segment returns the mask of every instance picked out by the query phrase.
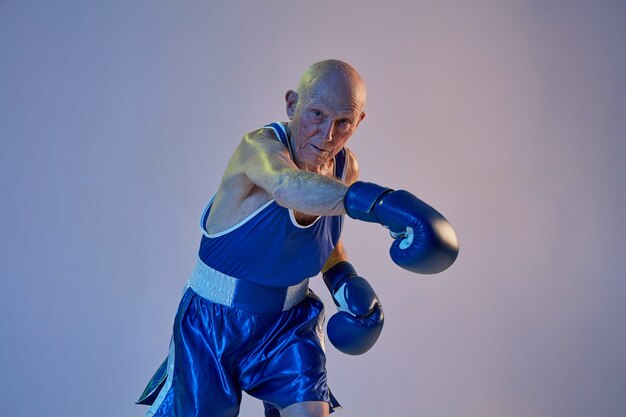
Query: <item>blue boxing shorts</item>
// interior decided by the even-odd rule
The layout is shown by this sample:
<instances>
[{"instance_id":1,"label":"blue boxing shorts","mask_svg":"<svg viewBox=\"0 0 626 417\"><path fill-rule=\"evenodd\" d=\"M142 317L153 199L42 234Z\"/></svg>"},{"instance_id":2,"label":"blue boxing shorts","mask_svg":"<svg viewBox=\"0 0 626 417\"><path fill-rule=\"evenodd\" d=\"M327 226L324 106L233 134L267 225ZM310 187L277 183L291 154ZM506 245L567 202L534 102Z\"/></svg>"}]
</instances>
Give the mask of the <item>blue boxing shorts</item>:
<instances>
[{"instance_id":1,"label":"blue boxing shorts","mask_svg":"<svg viewBox=\"0 0 626 417\"><path fill-rule=\"evenodd\" d=\"M138 402L153 405L146 415L157 417L205 416L210 417L234 417L238 415L243 391L263 401L267 416L279 416L278 410L293 404L306 401L323 401L329 403L331 410L341 408L328 389L323 340L324 305L308 288L307 283L285 289L261 286L232 278L217 273L199 261L191 277L176 314L169 356L157 373ZM150 389L152 398L147 402L144 397ZM289 306L289 301L298 303Z\"/></svg>"}]
</instances>

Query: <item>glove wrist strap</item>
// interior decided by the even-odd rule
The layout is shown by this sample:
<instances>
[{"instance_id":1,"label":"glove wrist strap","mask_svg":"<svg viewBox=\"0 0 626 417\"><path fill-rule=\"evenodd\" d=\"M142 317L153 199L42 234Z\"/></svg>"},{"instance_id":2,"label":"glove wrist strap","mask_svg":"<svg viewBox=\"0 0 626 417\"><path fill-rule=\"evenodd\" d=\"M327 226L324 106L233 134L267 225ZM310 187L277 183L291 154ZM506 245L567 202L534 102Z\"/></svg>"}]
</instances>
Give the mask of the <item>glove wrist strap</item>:
<instances>
[{"instance_id":1,"label":"glove wrist strap","mask_svg":"<svg viewBox=\"0 0 626 417\"><path fill-rule=\"evenodd\" d=\"M341 261L326 271L323 275L323 279L330 292L331 292L333 295L338 288L338 284L346 277L350 275L357 275L356 271L350 262L345 261Z\"/></svg>"},{"instance_id":2,"label":"glove wrist strap","mask_svg":"<svg viewBox=\"0 0 626 417\"><path fill-rule=\"evenodd\" d=\"M373 222L378 222L374 212L379 201L387 194L393 190L373 183L357 181L350 186L344 198L344 207L348 215L352 218L364 221Z\"/></svg>"}]
</instances>

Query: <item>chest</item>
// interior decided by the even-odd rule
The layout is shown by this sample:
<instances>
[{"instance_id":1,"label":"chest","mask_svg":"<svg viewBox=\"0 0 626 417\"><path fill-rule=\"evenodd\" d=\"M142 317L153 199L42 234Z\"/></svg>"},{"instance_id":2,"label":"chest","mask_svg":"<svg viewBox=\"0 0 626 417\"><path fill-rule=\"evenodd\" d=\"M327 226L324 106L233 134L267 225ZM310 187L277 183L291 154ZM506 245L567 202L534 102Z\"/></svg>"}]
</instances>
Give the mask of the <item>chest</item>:
<instances>
[{"instance_id":1,"label":"chest","mask_svg":"<svg viewBox=\"0 0 626 417\"><path fill-rule=\"evenodd\" d=\"M301 226L308 226L312 224L319 216L311 215L306 214L294 211L294 217L297 223Z\"/></svg>"}]
</instances>

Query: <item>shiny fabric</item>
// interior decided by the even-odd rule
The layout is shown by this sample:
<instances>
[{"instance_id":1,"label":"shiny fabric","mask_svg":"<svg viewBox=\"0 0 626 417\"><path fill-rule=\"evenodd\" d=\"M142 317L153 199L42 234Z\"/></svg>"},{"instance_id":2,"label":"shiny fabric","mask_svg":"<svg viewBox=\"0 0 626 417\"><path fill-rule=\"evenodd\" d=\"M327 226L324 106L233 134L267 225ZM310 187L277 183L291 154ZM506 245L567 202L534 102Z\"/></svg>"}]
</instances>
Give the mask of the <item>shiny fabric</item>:
<instances>
[{"instance_id":1,"label":"shiny fabric","mask_svg":"<svg viewBox=\"0 0 626 417\"><path fill-rule=\"evenodd\" d=\"M166 367L167 375L164 382L161 373L156 374L145 393L144 403L154 402L147 415L161 417L234 417L238 415L242 391L262 400L266 409L266 416L276 415L277 409L305 401L324 401L330 404L331 411L339 407L327 387L323 338L323 303L309 291L302 302L292 307L289 300L298 300L300 288L306 288L306 279L318 275L325 261L339 240L344 216L321 216L312 224L305 226L298 224L292 211L271 200L233 227L214 235L206 233L205 226L213 201L207 204L200 221L203 234L198 254L199 260L222 275L211 274L212 278L225 279L226 285L207 286L192 282L208 298L203 298L191 288L187 289L179 306L174 325L174 330ZM343 180L347 171L347 151L343 148L335 158L335 177ZM290 146L284 126L276 123L266 126L272 128L283 145ZM213 296L223 293L224 299Z\"/></svg>"},{"instance_id":2,"label":"shiny fabric","mask_svg":"<svg viewBox=\"0 0 626 417\"><path fill-rule=\"evenodd\" d=\"M343 222L343 216L321 216L313 224L306 226L296 225L291 210L278 205L275 201L271 201L253 216L225 234L213 235L202 234L198 257L207 265L230 276L259 284L283 287L294 285L308 278L316 276L339 240ZM207 212L212 208L210 203Z\"/></svg>"},{"instance_id":3,"label":"shiny fabric","mask_svg":"<svg viewBox=\"0 0 626 417\"><path fill-rule=\"evenodd\" d=\"M137 399L136 404L147 405L152 405L157 399L160 392L163 388L165 384L167 377L167 372L168 358L166 358L159 367L151 379L138 400Z\"/></svg>"},{"instance_id":4,"label":"shiny fabric","mask_svg":"<svg viewBox=\"0 0 626 417\"><path fill-rule=\"evenodd\" d=\"M277 313L257 314L211 302L199 296L189 287L183 296L174 323L173 349L169 355L173 365L167 392L161 393L148 414L160 417L233 417L238 416L242 390L266 403L266 415L276 415L275 407L283 408L292 404L305 401L323 401L332 403L327 383L322 337L323 313L323 304L311 291L300 304L289 310Z\"/></svg>"}]
</instances>

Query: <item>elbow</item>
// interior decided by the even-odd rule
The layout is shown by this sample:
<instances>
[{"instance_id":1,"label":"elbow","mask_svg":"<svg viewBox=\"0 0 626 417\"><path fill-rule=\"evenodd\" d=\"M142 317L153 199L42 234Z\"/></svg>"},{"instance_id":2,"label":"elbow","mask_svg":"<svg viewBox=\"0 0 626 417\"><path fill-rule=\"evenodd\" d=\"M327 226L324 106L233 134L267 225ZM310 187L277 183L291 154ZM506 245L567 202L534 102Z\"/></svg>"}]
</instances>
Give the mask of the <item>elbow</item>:
<instances>
[{"instance_id":1,"label":"elbow","mask_svg":"<svg viewBox=\"0 0 626 417\"><path fill-rule=\"evenodd\" d=\"M267 190L273 199L280 205L287 208L289 202L291 193L290 190L290 184L291 182L288 173L277 173L273 179L269 190Z\"/></svg>"}]
</instances>

